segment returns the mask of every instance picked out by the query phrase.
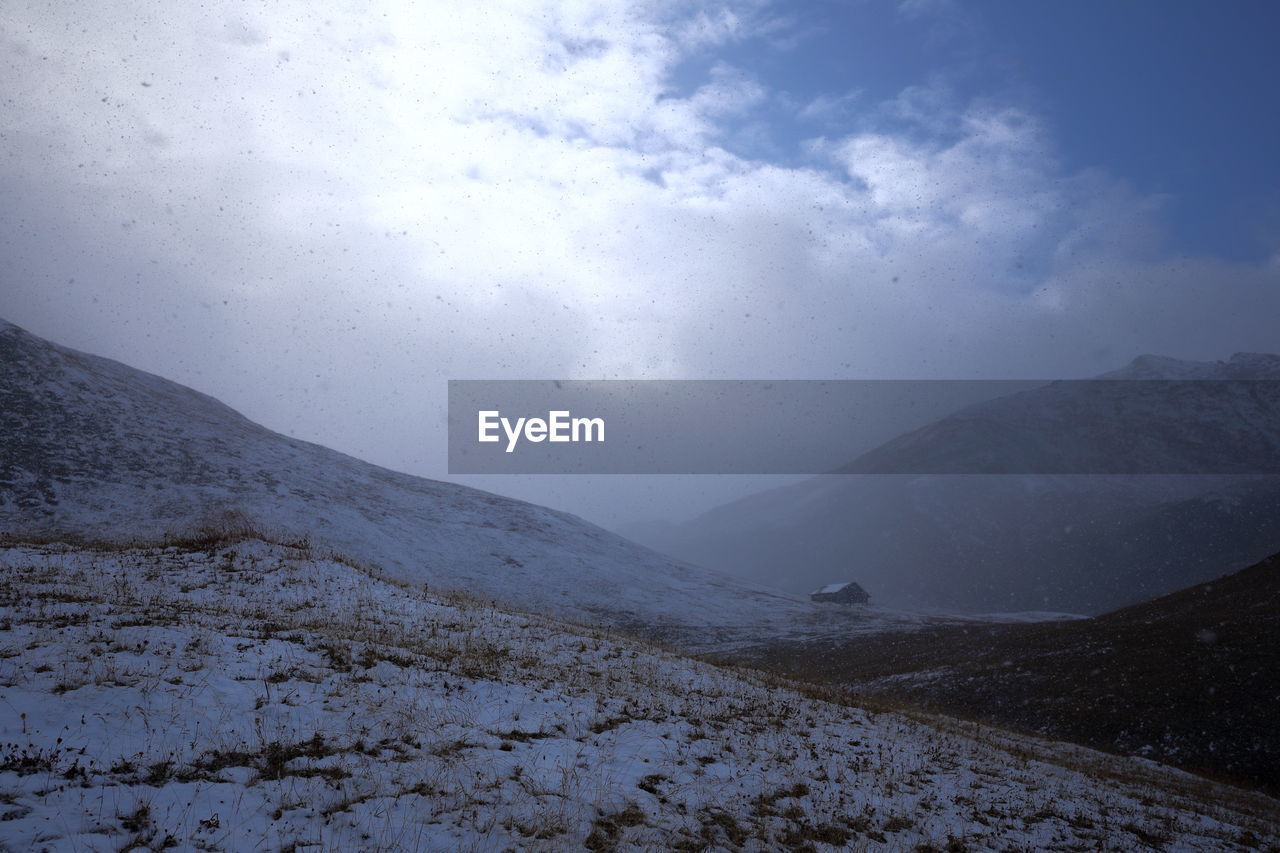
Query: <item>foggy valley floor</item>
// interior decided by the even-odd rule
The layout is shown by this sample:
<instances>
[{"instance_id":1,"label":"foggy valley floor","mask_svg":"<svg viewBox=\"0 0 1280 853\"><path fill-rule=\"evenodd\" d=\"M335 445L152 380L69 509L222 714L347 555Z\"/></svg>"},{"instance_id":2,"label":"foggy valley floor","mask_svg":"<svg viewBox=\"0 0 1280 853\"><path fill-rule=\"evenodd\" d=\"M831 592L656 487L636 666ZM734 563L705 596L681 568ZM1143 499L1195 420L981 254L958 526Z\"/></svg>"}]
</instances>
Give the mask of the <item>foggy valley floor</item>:
<instances>
[{"instance_id":1,"label":"foggy valley floor","mask_svg":"<svg viewBox=\"0 0 1280 853\"><path fill-rule=\"evenodd\" d=\"M892 850L1265 849L1280 846L1275 800L1155 764L937 717L863 710L826 691L748 670L711 666L613 633L496 608L473 598L437 595L377 578L356 564L308 549L248 540L107 548L10 544L0 552L0 681L3 686L0 839L8 849L29 850L610 850Z\"/></svg>"}]
</instances>

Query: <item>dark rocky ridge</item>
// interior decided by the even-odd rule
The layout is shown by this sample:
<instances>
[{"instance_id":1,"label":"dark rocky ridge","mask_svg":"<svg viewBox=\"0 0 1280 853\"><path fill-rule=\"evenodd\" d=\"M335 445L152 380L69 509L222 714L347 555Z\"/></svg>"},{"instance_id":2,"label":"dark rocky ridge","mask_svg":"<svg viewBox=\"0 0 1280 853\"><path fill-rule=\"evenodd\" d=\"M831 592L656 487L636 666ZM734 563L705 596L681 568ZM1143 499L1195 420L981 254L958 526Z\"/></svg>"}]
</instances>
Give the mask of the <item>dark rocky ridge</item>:
<instances>
[{"instance_id":1,"label":"dark rocky ridge","mask_svg":"<svg viewBox=\"0 0 1280 853\"><path fill-rule=\"evenodd\" d=\"M1280 705L1280 558L1278 554L1240 571L1166 596L1089 619L1023 624L982 624L942 626L845 642L779 644L757 652L754 661L804 678L847 685L861 693L1121 753L1139 755L1191 770L1280 792L1280 730L1275 714Z\"/></svg>"}]
</instances>

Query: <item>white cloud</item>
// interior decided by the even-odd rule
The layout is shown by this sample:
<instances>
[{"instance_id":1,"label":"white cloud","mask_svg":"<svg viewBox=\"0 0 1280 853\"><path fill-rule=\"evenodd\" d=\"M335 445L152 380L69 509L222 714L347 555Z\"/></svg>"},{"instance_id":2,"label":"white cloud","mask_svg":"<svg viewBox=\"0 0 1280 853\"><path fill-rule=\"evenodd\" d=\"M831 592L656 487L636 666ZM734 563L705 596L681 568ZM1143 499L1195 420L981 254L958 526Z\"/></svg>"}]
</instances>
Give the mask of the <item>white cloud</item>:
<instances>
[{"instance_id":1,"label":"white cloud","mask_svg":"<svg viewBox=\"0 0 1280 853\"><path fill-rule=\"evenodd\" d=\"M821 94L804 104L797 112L797 118L807 121L828 122L835 122L846 118L850 113L854 104L858 102L862 96L861 90L855 90L841 95Z\"/></svg>"}]
</instances>

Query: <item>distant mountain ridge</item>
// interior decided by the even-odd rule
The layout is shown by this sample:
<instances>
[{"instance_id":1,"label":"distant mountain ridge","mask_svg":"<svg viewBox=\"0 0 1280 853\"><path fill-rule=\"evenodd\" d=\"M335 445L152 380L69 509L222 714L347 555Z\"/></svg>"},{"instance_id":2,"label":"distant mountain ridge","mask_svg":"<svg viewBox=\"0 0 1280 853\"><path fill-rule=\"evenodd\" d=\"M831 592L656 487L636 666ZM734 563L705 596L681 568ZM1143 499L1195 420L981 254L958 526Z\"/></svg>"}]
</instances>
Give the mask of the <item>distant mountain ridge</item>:
<instances>
[{"instance_id":1,"label":"distant mountain ridge","mask_svg":"<svg viewBox=\"0 0 1280 853\"><path fill-rule=\"evenodd\" d=\"M875 448L840 470L865 476L826 476L749 496L672 528L650 527L644 541L659 550L799 593L830 581L858 579L876 601L895 606L973 610L1046 610L1094 613L1161 595L1280 550L1280 477L1253 474L1280 466L1280 382L1126 383L1056 382L963 409ZM1280 377L1280 356L1243 352L1224 362L1190 362L1145 355L1100 380L1275 380ZM948 475L945 471L1051 470L1046 474ZM1130 471L1213 471L1217 474L1133 475ZM878 475L894 471L931 471L926 475Z\"/></svg>"},{"instance_id":2,"label":"distant mountain ridge","mask_svg":"<svg viewBox=\"0 0 1280 853\"><path fill-rule=\"evenodd\" d=\"M1239 352L1224 361L1207 362L1186 360L1150 354L1144 354L1137 357L1125 367L1098 375L1097 379L1187 379L1220 380L1242 379L1247 380L1280 379L1280 355L1267 353Z\"/></svg>"},{"instance_id":3,"label":"distant mountain ridge","mask_svg":"<svg viewBox=\"0 0 1280 853\"><path fill-rule=\"evenodd\" d=\"M1280 356L1240 353L1227 362L1201 363L1143 355L1124 368L1091 380L1059 381L972 405L863 454L836 473L1197 474L1280 474Z\"/></svg>"},{"instance_id":4,"label":"distant mountain ridge","mask_svg":"<svg viewBox=\"0 0 1280 853\"><path fill-rule=\"evenodd\" d=\"M827 618L804 600L667 558L565 513L468 488L394 472L317 445L282 436L252 422L219 401L178 384L110 360L63 348L0 320L0 534L126 540L187 532L229 514L265 528L305 537L403 581L465 591L523 609L637 629L804 625L806 620Z\"/></svg>"}]
</instances>

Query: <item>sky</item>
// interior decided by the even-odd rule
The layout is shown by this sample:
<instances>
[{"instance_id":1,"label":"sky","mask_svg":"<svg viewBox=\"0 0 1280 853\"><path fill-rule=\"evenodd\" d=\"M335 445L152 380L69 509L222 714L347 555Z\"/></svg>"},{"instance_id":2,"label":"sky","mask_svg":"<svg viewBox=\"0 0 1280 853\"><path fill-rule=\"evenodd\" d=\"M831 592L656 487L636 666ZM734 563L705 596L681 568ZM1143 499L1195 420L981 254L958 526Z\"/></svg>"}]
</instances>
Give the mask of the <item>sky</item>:
<instances>
[{"instance_id":1,"label":"sky","mask_svg":"<svg viewBox=\"0 0 1280 853\"><path fill-rule=\"evenodd\" d=\"M925 0L784 3L586 2L40 3L8 0L0 27L0 316L61 343L124 361L215 395L265 426L413 474L445 476L445 380L452 378L1038 378L1086 376L1121 366L1142 352L1215 360L1239 351L1280 351L1280 195L1274 158L1280 121L1271 90L1280 62L1267 40L1280 20L1272 2ZM724 478L468 478L467 483L570 510L604 524L686 515L760 484Z\"/></svg>"}]
</instances>

